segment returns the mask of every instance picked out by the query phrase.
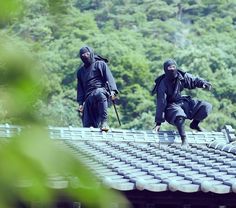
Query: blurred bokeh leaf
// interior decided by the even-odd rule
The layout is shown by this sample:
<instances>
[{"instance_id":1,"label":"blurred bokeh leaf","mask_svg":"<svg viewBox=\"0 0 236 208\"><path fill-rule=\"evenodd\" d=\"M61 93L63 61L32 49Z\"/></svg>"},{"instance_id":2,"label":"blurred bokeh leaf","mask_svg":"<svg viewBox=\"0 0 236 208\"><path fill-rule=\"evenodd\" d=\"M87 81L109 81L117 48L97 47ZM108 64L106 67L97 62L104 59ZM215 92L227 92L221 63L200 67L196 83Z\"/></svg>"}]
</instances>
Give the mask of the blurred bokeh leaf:
<instances>
[{"instance_id":1,"label":"blurred bokeh leaf","mask_svg":"<svg viewBox=\"0 0 236 208\"><path fill-rule=\"evenodd\" d=\"M20 15L24 13L23 7L30 1L10 0L0 1L0 23L3 28L0 32L0 110L1 120L13 124L21 125L22 130L20 134L8 139L0 137L0 208L16 207L18 202L27 203L39 201L45 204L49 207L53 207L53 202L57 200L57 194L62 192L72 200L81 202L91 207L109 208L114 201L120 202L125 208L128 203L121 195L110 190L103 186L91 172L81 163L79 158L66 149L64 143L53 141L50 138L45 124L43 120L39 118L39 103L46 98L51 98L48 90L49 86L55 86L60 84L47 84L49 79L46 79L43 63L38 60L39 54L36 53L42 48L37 43L33 31L33 27L25 33L22 30L23 38L13 33L9 33L6 25L17 20ZM48 6L48 10L50 14L55 16L65 12L64 1L57 1L43 0L43 4ZM36 7L40 8L40 1L34 1ZM47 35L50 34L50 29L46 29ZM49 80L53 83L54 80Z\"/></svg>"},{"instance_id":2,"label":"blurred bokeh leaf","mask_svg":"<svg viewBox=\"0 0 236 208\"><path fill-rule=\"evenodd\" d=\"M23 0L0 0L0 28L6 25L9 21L13 21L14 19L18 18L22 15L23 9Z\"/></svg>"}]
</instances>

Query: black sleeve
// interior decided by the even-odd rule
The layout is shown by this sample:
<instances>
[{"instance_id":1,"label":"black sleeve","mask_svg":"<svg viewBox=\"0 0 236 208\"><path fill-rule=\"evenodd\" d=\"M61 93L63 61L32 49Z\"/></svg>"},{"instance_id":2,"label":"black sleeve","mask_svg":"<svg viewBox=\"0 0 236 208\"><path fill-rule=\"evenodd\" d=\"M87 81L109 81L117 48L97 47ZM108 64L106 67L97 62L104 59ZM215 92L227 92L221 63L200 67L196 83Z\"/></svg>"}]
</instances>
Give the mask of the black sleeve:
<instances>
[{"instance_id":1,"label":"black sleeve","mask_svg":"<svg viewBox=\"0 0 236 208\"><path fill-rule=\"evenodd\" d=\"M203 88L203 85L209 82L207 82L207 81L203 79L198 77L194 77L194 76L188 73L186 73L184 77L185 79L185 86L183 87L190 89L199 88Z\"/></svg>"},{"instance_id":2,"label":"black sleeve","mask_svg":"<svg viewBox=\"0 0 236 208\"><path fill-rule=\"evenodd\" d=\"M102 61L99 61L100 68L102 69L102 75L104 79L105 82L109 81L108 82L112 91L116 91L115 92L117 95L119 91L118 91L115 80L111 72L111 71L106 63Z\"/></svg>"},{"instance_id":3,"label":"black sleeve","mask_svg":"<svg viewBox=\"0 0 236 208\"><path fill-rule=\"evenodd\" d=\"M77 72L77 102L81 105L82 105L84 101L85 93L83 85L82 81L83 82L81 75L81 70L80 68Z\"/></svg>"},{"instance_id":4,"label":"black sleeve","mask_svg":"<svg viewBox=\"0 0 236 208\"><path fill-rule=\"evenodd\" d=\"M162 81L159 86L157 90L156 105L156 111L155 120L156 124L160 125L161 123L165 122L165 110L167 103L166 99L167 95L166 95L164 82Z\"/></svg>"}]
</instances>

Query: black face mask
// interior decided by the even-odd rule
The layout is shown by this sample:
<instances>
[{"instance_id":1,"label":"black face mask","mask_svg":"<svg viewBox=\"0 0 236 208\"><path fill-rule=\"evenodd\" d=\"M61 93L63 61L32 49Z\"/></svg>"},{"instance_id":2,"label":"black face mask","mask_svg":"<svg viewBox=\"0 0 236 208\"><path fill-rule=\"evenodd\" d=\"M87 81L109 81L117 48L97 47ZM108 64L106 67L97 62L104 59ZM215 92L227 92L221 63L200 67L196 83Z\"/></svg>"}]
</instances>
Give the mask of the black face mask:
<instances>
[{"instance_id":1,"label":"black face mask","mask_svg":"<svg viewBox=\"0 0 236 208\"><path fill-rule=\"evenodd\" d=\"M91 65L92 61L91 57L81 57L81 59L86 66L87 66Z\"/></svg>"},{"instance_id":2,"label":"black face mask","mask_svg":"<svg viewBox=\"0 0 236 208\"><path fill-rule=\"evenodd\" d=\"M168 80L174 80L177 76L177 69L173 70L165 70L165 74Z\"/></svg>"}]
</instances>

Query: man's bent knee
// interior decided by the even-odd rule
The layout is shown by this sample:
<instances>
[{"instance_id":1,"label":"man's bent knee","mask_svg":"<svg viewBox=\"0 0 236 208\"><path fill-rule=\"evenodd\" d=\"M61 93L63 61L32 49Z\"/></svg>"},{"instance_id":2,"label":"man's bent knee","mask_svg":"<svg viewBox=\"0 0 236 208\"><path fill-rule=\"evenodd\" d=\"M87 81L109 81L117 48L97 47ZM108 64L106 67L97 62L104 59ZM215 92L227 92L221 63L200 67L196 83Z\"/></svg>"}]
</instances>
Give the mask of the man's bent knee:
<instances>
[{"instance_id":1,"label":"man's bent knee","mask_svg":"<svg viewBox=\"0 0 236 208\"><path fill-rule=\"evenodd\" d=\"M180 126L184 124L185 120L185 118L181 116L177 116L174 122L174 123L176 126Z\"/></svg>"},{"instance_id":2,"label":"man's bent knee","mask_svg":"<svg viewBox=\"0 0 236 208\"><path fill-rule=\"evenodd\" d=\"M203 117L207 117L212 110L212 105L210 103L206 102L204 102L204 104L201 108L201 113Z\"/></svg>"}]
</instances>

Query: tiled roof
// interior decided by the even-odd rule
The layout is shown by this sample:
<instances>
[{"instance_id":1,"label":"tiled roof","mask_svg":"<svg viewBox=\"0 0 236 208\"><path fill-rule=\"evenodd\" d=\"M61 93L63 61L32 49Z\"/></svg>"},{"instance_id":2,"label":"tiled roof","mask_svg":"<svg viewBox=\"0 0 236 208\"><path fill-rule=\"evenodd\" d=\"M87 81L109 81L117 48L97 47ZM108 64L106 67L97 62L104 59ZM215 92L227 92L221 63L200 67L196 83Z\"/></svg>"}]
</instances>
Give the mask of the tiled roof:
<instances>
[{"instance_id":1,"label":"tiled roof","mask_svg":"<svg viewBox=\"0 0 236 208\"><path fill-rule=\"evenodd\" d=\"M55 140L66 146L95 173L100 181L105 184L114 189L123 191L140 190L146 190L152 192L178 191L186 193L205 192L211 192L219 194L236 193L236 150L234 130L228 127L220 132L187 132L187 137L190 144L188 148L182 148L180 144L180 139L177 133L173 131L164 131L157 133L150 131L123 130L113 129L106 133L93 128L74 128L70 127L66 128L49 127L50 137Z\"/></svg>"},{"instance_id":2,"label":"tiled roof","mask_svg":"<svg viewBox=\"0 0 236 208\"><path fill-rule=\"evenodd\" d=\"M187 136L190 144L188 148L182 148L180 144L180 139L177 133L169 131L157 133L146 131L112 130L107 133L101 133L98 129L72 128L66 128L58 130L54 128L50 130L52 139L63 139L64 143L97 175L100 180L111 188L123 191L134 190L147 190L153 192L176 191L191 193L196 192L211 192L220 194L231 193L236 193L236 146L228 140L234 138L231 134L230 138L226 131L218 132L203 132L197 133L188 131ZM232 134L232 130L227 132Z\"/></svg>"}]
</instances>

